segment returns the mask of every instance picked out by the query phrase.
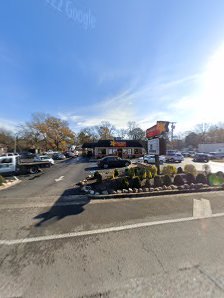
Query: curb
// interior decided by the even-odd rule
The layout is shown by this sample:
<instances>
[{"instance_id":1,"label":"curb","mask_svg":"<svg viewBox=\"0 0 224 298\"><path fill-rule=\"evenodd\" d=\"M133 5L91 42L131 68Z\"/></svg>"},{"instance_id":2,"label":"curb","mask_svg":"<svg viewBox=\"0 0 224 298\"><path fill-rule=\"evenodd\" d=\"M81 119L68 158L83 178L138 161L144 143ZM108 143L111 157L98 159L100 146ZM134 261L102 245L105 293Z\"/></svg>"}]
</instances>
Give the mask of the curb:
<instances>
[{"instance_id":1,"label":"curb","mask_svg":"<svg viewBox=\"0 0 224 298\"><path fill-rule=\"evenodd\" d=\"M22 180L19 180L16 176L15 179L16 177L15 181L5 184L7 185L0 186L0 191L3 190L7 189L13 186L22 182Z\"/></svg>"},{"instance_id":2,"label":"curb","mask_svg":"<svg viewBox=\"0 0 224 298\"><path fill-rule=\"evenodd\" d=\"M183 194L206 192L220 191L224 191L224 189L219 187L218 187L211 188L207 188L196 190L175 190L157 191L151 192L131 193L124 193L118 194L98 195L88 195L88 197L92 200L99 200L114 199L133 198L150 197L166 195Z\"/></svg>"}]
</instances>

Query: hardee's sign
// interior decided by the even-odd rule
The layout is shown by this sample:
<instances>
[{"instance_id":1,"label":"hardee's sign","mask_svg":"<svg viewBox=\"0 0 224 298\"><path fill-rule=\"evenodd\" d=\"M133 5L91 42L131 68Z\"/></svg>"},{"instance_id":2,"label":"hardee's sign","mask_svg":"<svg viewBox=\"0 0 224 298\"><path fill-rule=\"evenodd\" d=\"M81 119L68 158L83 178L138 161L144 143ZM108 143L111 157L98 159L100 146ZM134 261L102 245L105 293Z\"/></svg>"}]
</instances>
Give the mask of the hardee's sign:
<instances>
[{"instance_id":1,"label":"hardee's sign","mask_svg":"<svg viewBox=\"0 0 224 298\"><path fill-rule=\"evenodd\" d=\"M165 121L157 121L157 124L150 128L146 130L146 138L152 138L156 136L158 136L165 132L168 132L169 131L168 126L169 126L169 122Z\"/></svg>"},{"instance_id":2,"label":"hardee's sign","mask_svg":"<svg viewBox=\"0 0 224 298\"><path fill-rule=\"evenodd\" d=\"M125 141L111 141L110 144L110 146L115 147L126 147L127 145Z\"/></svg>"}]
</instances>

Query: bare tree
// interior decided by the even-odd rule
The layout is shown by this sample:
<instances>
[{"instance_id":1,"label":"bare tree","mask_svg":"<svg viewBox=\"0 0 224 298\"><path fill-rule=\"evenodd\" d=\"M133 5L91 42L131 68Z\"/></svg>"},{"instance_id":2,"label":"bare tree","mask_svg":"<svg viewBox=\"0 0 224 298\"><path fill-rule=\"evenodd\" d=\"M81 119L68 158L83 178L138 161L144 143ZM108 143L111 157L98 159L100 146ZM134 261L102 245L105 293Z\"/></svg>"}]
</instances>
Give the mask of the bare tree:
<instances>
[{"instance_id":1,"label":"bare tree","mask_svg":"<svg viewBox=\"0 0 224 298\"><path fill-rule=\"evenodd\" d=\"M66 150L67 146L74 143L75 134L70 129L67 122L60 119L59 118L44 114L37 113L32 116L32 120L20 126L19 131L19 135L27 144L27 146L32 147L37 150L38 149L45 150L49 149Z\"/></svg>"},{"instance_id":2,"label":"bare tree","mask_svg":"<svg viewBox=\"0 0 224 298\"><path fill-rule=\"evenodd\" d=\"M117 137L122 138L120 139L125 139L127 137L128 133L127 129L121 128L123 129L117 129L116 131Z\"/></svg>"},{"instance_id":3,"label":"bare tree","mask_svg":"<svg viewBox=\"0 0 224 298\"><path fill-rule=\"evenodd\" d=\"M114 126L110 122L106 121L102 121L99 125L95 127L100 139L108 140L109 139L113 139L114 137L115 132L116 130Z\"/></svg>"},{"instance_id":4,"label":"bare tree","mask_svg":"<svg viewBox=\"0 0 224 298\"><path fill-rule=\"evenodd\" d=\"M87 143L94 142L98 139L98 136L94 128L83 128L79 133L77 137L78 139L78 143L81 144Z\"/></svg>"}]
</instances>

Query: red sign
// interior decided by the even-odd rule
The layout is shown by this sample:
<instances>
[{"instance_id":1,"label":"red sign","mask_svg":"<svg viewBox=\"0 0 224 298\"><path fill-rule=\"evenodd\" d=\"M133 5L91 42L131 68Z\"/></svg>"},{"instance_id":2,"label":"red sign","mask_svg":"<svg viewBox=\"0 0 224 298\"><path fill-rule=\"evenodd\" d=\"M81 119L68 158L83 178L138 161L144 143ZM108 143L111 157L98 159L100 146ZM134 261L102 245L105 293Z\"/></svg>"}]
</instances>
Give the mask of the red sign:
<instances>
[{"instance_id":1,"label":"red sign","mask_svg":"<svg viewBox=\"0 0 224 298\"><path fill-rule=\"evenodd\" d=\"M111 141L111 146L116 147L126 147L127 146L125 141Z\"/></svg>"},{"instance_id":2,"label":"red sign","mask_svg":"<svg viewBox=\"0 0 224 298\"><path fill-rule=\"evenodd\" d=\"M170 131L168 129L169 122L165 121L157 121L157 124L150 128L146 130L146 138L154 138L152 137L158 136L165 132L166 132Z\"/></svg>"}]
</instances>

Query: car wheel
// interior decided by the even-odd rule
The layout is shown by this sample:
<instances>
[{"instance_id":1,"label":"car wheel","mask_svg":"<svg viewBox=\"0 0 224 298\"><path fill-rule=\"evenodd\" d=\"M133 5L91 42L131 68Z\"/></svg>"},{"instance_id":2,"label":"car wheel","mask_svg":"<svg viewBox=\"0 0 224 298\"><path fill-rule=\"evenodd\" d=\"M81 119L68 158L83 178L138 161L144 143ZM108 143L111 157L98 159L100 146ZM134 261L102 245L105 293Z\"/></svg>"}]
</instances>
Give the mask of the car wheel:
<instances>
[{"instance_id":1,"label":"car wheel","mask_svg":"<svg viewBox=\"0 0 224 298\"><path fill-rule=\"evenodd\" d=\"M172 158L168 161L173 162L174 162L176 161Z\"/></svg>"},{"instance_id":2,"label":"car wheel","mask_svg":"<svg viewBox=\"0 0 224 298\"><path fill-rule=\"evenodd\" d=\"M164 165L162 164L164 163L161 159L160 164L160 165Z\"/></svg>"},{"instance_id":3,"label":"car wheel","mask_svg":"<svg viewBox=\"0 0 224 298\"><path fill-rule=\"evenodd\" d=\"M128 167L130 165L129 162L126 162L125 165L125 167Z\"/></svg>"},{"instance_id":4,"label":"car wheel","mask_svg":"<svg viewBox=\"0 0 224 298\"><path fill-rule=\"evenodd\" d=\"M38 173L39 170L37 166L32 166L31 168L30 166L29 172L30 174L34 174Z\"/></svg>"},{"instance_id":5,"label":"car wheel","mask_svg":"<svg viewBox=\"0 0 224 298\"><path fill-rule=\"evenodd\" d=\"M104 164L103 167L105 169L109 168L108 167L108 164Z\"/></svg>"}]
</instances>

